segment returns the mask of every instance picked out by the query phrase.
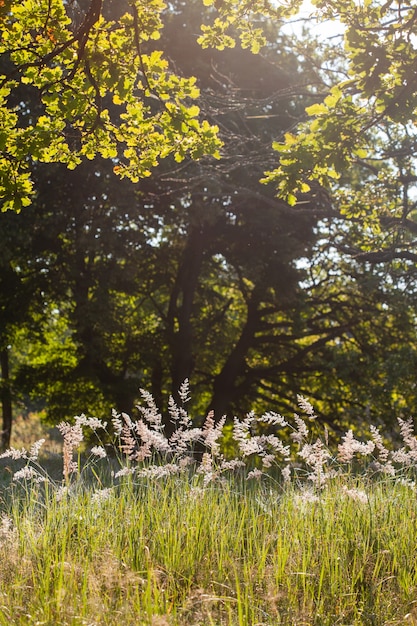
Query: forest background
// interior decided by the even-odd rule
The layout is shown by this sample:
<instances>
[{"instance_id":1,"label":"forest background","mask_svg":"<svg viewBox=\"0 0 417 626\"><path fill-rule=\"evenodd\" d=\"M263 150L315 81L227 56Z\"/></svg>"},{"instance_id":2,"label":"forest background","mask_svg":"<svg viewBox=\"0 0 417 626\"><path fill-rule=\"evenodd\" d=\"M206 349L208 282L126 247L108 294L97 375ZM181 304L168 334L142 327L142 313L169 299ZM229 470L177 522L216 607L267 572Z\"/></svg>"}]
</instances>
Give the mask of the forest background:
<instances>
[{"instance_id":1,"label":"forest background","mask_svg":"<svg viewBox=\"0 0 417 626\"><path fill-rule=\"evenodd\" d=\"M345 35L318 39L308 29L295 36L285 26L299 8L296 3L183 1L1 1L0 190L4 210L0 215L0 332L2 447L9 446L13 412L43 411L51 424L81 412L104 417L112 408L132 414L142 387L164 408L186 378L192 382L191 415L243 415L251 409L286 411L295 405L297 393L310 398L321 421L337 434L353 426L362 433L369 424L393 426L397 417L414 413L416 405L416 180L416 10L410 2L315 2L314 19L345 25Z\"/></svg>"}]
</instances>

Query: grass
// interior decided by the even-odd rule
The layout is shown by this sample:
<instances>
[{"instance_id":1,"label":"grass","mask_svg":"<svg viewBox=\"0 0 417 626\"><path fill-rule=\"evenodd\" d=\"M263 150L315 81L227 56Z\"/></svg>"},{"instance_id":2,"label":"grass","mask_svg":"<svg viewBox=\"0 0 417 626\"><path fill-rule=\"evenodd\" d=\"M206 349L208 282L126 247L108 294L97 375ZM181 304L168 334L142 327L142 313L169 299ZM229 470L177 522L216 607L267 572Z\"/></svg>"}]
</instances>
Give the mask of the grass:
<instances>
[{"instance_id":1,"label":"grass","mask_svg":"<svg viewBox=\"0 0 417 626\"><path fill-rule=\"evenodd\" d=\"M195 487L192 478L169 477L162 482L148 479L136 485L130 481L110 490L103 499L93 499L86 488L58 501L39 487L26 491L18 487L4 505L5 513L1 537L0 624L201 624L292 624L328 625L417 623L416 590L417 503L414 491L402 483L382 482L366 486L368 502L358 501L347 495L338 483L331 486L317 500L290 485L278 493L260 482L249 484L230 478L219 486Z\"/></svg>"},{"instance_id":2,"label":"grass","mask_svg":"<svg viewBox=\"0 0 417 626\"><path fill-rule=\"evenodd\" d=\"M292 464L291 480L284 480L275 466L268 472L261 462L257 479L246 480L255 463L252 454L249 468L239 464L232 472L217 449L211 429L211 462L206 458L199 464L183 464L183 472L175 469L185 457L183 452L160 463L171 470L161 474L156 471L153 456L134 463L132 447L109 466L109 458L88 458L64 479L37 481L37 473L28 479L10 480L2 488L0 506L0 624L46 625L218 626L317 626L352 625L387 626L417 624L417 504L415 483L411 480L414 469L409 456L405 468L399 464L406 451L387 453L376 433L374 439L381 447L360 471L354 472L311 440L302 454L284 462ZM2 464L24 463L38 468L39 459L3 457ZM300 423L293 439L300 453L303 449ZM255 434L250 448L253 452L260 441ZM130 469L117 477L116 467ZM410 452L414 445L404 429ZM382 470L398 463L395 472ZM262 459L262 450L258 447L255 456ZM318 469L319 451L323 462Z\"/></svg>"}]
</instances>

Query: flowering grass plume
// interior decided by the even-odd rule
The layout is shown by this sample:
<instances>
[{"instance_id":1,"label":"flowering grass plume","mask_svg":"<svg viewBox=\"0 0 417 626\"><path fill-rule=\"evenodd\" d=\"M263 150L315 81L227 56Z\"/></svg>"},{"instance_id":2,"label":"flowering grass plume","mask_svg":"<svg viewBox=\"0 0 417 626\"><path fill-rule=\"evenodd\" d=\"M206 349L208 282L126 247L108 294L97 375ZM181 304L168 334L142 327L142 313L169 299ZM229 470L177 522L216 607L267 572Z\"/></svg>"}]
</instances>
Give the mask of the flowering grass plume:
<instances>
[{"instance_id":1,"label":"flowering grass plume","mask_svg":"<svg viewBox=\"0 0 417 626\"><path fill-rule=\"evenodd\" d=\"M191 472L205 486L231 472L238 472L248 480L266 477L279 478L284 483L296 480L322 490L330 480L347 473L353 465L363 473L384 475L404 479L404 470L415 469L417 462L417 441L414 434L412 420L398 419L402 444L397 450L390 449L378 429L370 425L370 438L364 441L356 439L352 429L347 432L333 451L329 446L326 430L322 439L310 433L312 423L317 419L314 408L306 398L298 396L298 405L304 415L294 414L291 420L271 411L258 416L251 411L242 420L235 417L230 427L224 416L217 420L213 412L209 412L202 426L197 428L185 407L190 397L188 381L184 381L179 391L180 405L170 396L168 403L169 418L176 428L169 437L165 434L164 419L151 394L141 389L143 403L139 407L139 419L133 419L126 413L112 412L111 431L107 430L107 422L82 414L74 418L73 422L62 422L57 426L63 438L62 459L62 484L55 484L60 494L64 493L61 487L71 485L81 478L79 470L105 463L111 467L111 474L117 482L128 476L138 479L146 477L161 479L169 475L183 475ZM11 448L0 456L20 464L13 474L13 481L52 482L39 465L38 460L44 440L38 440L28 450ZM94 434L96 444L86 448L87 434ZM107 493L100 482L100 493ZM225 450L234 450L234 454L226 454ZM197 446L201 453L196 454Z\"/></svg>"},{"instance_id":2,"label":"flowering grass plume","mask_svg":"<svg viewBox=\"0 0 417 626\"><path fill-rule=\"evenodd\" d=\"M230 422L211 413L196 425L186 408L189 397L188 381L181 388L178 401L170 397L165 416L145 390L137 419L114 410L108 424L96 418L80 415L58 426L63 440L58 480L45 470L43 439L25 448L15 446L0 456L11 484L0 493L0 624L131 624L135 626L174 626L208 624L240 625L311 624L317 626L340 624L410 624L416 621L417 500L416 487L417 442L411 419L398 419L401 442L395 448L379 429L369 427L369 437L359 438L352 429L335 442L321 429L309 400L299 396L297 412L288 418L271 411L258 416L254 412ZM167 436L166 419L174 423Z\"/></svg>"}]
</instances>

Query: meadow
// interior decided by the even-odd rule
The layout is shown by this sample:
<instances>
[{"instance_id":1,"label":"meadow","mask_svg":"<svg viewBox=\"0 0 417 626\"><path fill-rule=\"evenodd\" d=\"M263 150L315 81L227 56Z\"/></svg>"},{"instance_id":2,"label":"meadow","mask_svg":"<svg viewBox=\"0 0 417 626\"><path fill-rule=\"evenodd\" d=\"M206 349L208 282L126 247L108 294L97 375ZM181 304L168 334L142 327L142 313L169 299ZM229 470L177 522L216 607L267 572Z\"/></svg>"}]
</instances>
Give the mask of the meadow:
<instances>
[{"instance_id":1,"label":"meadow","mask_svg":"<svg viewBox=\"0 0 417 626\"><path fill-rule=\"evenodd\" d=\"M161 416L150 395L144 392L138 420L114 412L109 423L83 414L58 426L63 446L46 454L44 439L6 451L0 458L0 624L44 625L221 626L307 626L360 625L387 626L417 624L417 505L415 475L417 444L411 420L398 420L398 444L390 446L377 428L371 427L369 438L357 439L351 430L332 445L325 430L321 437L313 408L305 398L299 398L299 412L288 419L270 411L261 416L251 414L231 426L210 416L197 428L187 414L188 387L182 387L183 406L170 401L170 415L177 429L169 439L165 437Z\"/></svg>"}]
</instances>

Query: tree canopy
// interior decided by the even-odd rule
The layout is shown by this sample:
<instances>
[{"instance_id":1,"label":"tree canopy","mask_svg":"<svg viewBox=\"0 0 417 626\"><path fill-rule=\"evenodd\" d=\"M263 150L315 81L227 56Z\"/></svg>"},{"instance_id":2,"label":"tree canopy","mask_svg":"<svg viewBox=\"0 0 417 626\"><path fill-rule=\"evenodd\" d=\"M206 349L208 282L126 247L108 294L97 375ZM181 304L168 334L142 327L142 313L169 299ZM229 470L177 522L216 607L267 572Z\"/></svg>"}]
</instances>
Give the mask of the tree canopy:
<instances>
[{"instance_id":1,"label":"tree canopy","mask_svg":"<svg viewBox=\"0 0 417 626\"><path fill-rule=\"evenodd\" d=\"M195 79L182 77L172 71L165 57L153 44L161 37L162 14L167 5L161 0L127 2L125 14L117 10L113 20L114 3L95 0L84 2L53 0L15 2L4 0L0 8L2 31L0 53L9 63L4 63L0 86L2 118L1 163L3 208L17 208L29 202L32 189L27 153L33 161L62 162L72 169L85 157L91 159L98 155L115 160L114 171L135 180L148 175L159 160L172 153L179 162L189 155L196 158L206 153L218 155L217 129L199 118L199 106L191 103L199 94ZM359 5L353 0L320 0L313 3L311 20L337 20L344 25L344 71L323 100L306 108L309 119L299 126L299 132L286 134L285 141L273 144L280 155L280 165L270 171L265 180L277 180L279 193L291 203L296 202L296 192L306 192L313 179L325 186L338 179L346 168L362 160L371 163L381 159L381 149L375 145L375 136L384 132L384 122L398 127L406 134L408 155L413 156L414 134L413 117L416 106L415 62L417 53L414 36L416 13L413 3L400 1L382 3L378 0ZM237 32L243 46L257 53L266 42L264 31L255 16L264 16L281 21L297 12L301 2L295 1L279 6L265 0L254 2L202 0L204 5L211 8L209 20L201 25L200 46L222 49L235 46ZM20 84L29 85L37 94L42 109L33 119L28 115L23 102L13 102L13 93ZM109 112L109 99L115 104Z\"/></svg>"},{"instance_id":2,"label":"tree canopy","mask_svg":"<svg viewBox=\"0 0 417 626\"><path fill-rule=\"evenodd\" d=\"M3 212L0 216L0 299L3 417L10 414L11 388L17 398L43 398L53 420L77 411L132 410L140 387L149 388L160 403L190 377L196 395L195 412L243 412L262 403L285 409L298 392L313 397L320 415L332 426L352 424L356 411L390 421L396 412L417 403L415 384L416 299L414 238L416 230L415 113L417 85L413 74L417 47L413 31L417 13L410 2L315 1L311 19L340 21L344 28L344 46L320 43L308 32L300 44L281 27L297 13L300 3L232 0L119 1L111 0L4 0L0 2L0 195Z\"/></svg>"},{"instance_id":3,"label":"tree canopy","mask_svg":"<svg viewBox=\"0 0 417 626\"><path fill-rule=\"evenodd\" d=\"M94 159L97 155L114 160L114 171L120 176L127 176L133 181L148 175L160 159L172 153L178 162L190 155L195 158L205 153L218 154L219 143L216 138L216 130L205 121L198 121L199 107L193 102L199 94L194 78L183 78L170 71L163 54L148 44L160 38L161 13L166 5L160 0L129 2L127 12L114 20L104 18L104 0L92 0L87 3L66 2L62 0L16 1L5 0L0 7L2 73L0 77L1 134L0 191L4 209L18 209L29 203L33 188L30 172L32 161L65 163L69 169L75 168L83 158ZM13 103L13 93L21 84L30 86L40 104L40 111L32 118L23 101ZM109 101L114 105L110 114Z\"/></svg>"}]
</instances>

